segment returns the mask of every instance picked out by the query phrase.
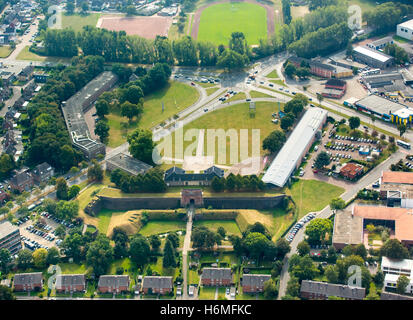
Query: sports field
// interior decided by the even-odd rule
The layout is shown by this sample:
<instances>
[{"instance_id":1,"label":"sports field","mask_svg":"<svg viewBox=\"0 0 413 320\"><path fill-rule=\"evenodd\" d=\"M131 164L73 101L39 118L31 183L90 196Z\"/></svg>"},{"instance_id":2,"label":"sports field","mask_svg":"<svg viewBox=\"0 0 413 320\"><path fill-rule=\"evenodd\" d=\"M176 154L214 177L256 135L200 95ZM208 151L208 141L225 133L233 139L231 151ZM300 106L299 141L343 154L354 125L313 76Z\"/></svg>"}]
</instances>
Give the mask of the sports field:
<instances>
[{"instance_id":1,"label":"sports field","mask_svg":"<svg viewBox=\"0 0 413 320\"><path fill-rule=\"evenodd\" d=\"M232 32L243 32L249 45L258 44L259 39L267 38L267 14L265 8L255 4L244 2L236 2L234 3L222 3L210 6L204 9L200 17L199 28L197 35L197 39L201 41L209 41L217 45L222 44L227 45ZM193 28L198 27L195 22ZM194 37L194 29L192 33Z\"/></svg>"},{"instance_id":2,"label":"sports field","mask_svg":"<svg viewBox=\"0 0 413 320\"><path fill-rule=\"evenodd\" d=\"M62 15L62 28L71 28L75 31L81 31L84 26L96 26L98 20L101 16L101 14L99 13L89 13L91 14L83 15L78 14L68 15Z\"/></svg>"}]
</instances>

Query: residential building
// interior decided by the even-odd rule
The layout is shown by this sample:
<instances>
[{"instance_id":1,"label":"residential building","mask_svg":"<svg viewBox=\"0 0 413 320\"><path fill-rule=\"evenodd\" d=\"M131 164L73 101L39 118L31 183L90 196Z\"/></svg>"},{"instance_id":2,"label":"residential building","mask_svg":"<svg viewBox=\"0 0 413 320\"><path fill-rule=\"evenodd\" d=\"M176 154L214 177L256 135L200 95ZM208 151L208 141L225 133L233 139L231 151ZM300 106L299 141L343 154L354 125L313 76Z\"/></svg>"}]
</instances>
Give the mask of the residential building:
<instances>
[{"instance_id":1,"label":"residential building","mask_svg":"<svg viewBox=\"0 0 413 320\"><path fill-rule=\"evenodd\" d=\"M205 286L228 286L232 284L233 280L232 281L232 276L231 269L229 268L204 268L202 273L201 280L201 284Z\"/></svg>"},{"instance_id":2,"label":"residential building","mask_svg":"<svg viewBox=\"0 0 413 320\"><path fill-rule=\"evenodd\" d=\"M169 276L146 276L143 278L142 291L146 294L168 294L172 292L173 292L173 277Z\"/></svg>"},{"instance_id":3,"label":"residential building","mask_svg":"<svg viewBox=\"0 0 413 320\"><path fill-rule=\"evenodd\" d=\"M178 167L173 167L165 171L164 180L167 186L181 186L194 185L199 186L203 185L206 186L211 184L213 178L216 177L220 178L224 176L224 170L221 169L215 166L213 166L200 173L188 173L184 170Z\"/></svg>"},{"instance_id":4,"label":"residential building","mask_svg":"<svg viewBox=\"0 0 413 320\"><path fill-rule=\"evenodd\" d=\"M307 110L275 158L263 176L262 181L270 185L278 187L283 187L297 168L299 167L303 158L308 151L315 140L321 138L321 130L327 119L327 111L317 107L315 107Z\"/></svg>"},{"instance_id":5,"label":"residential building","mask_svg":"<svg viewBox=\"0 0 413 320\"><path fill-rule=\"evenodd\" d=\"M41 291L43 288L43 277L41 272L37 272L35 273L26 273L16 274L15 273L13 282L14 290L15 291Z\"/></svg>"},{"instance_id":6,"label":"residential building","mask_svg":"<svg viewBox=\"0 0 413 320\"><path fill-rule=\"evenodd\" d=\"M347 300L362 300L365 296L365 288L354 287L346 285L328 283L324 282L315 281L307 280L303 280L301 284L300 294L302 298L314 300L325 300L332 296L337 297L343 298Z\"/></svg>"},{"instance_id":7,"label":"residential building","mask_svg":"<svg viewBox=\"0 0 413 320\"><path fill-rule=\"evenodd\" d=\"M413 40L413 18L412 20L406 21L397 25L397 32L396 30L397 36L404 38L408 40Z\"/></svg>"},{"instance_id":8,"label":"residential building","mask_svg":"<svg viewBox=\"0 0 413 320\"><path fill-rule=\"evenodd\" d=\"M26 169L22 171L15 174L10 181L10 185L13 190L18 190L19 192L28 191L33 187L34 183L33 177L32 176L28 170L29 169Z\"/></svg>"},{"instance_id":9,"label":"residential building","mask_svg":"<svg viewBox=\"0 0 413 320\"><path fill-rule=\"evenodd\" d=\"M102 293L119 293L129 291L130 279L128 275L103 275L99 277L98 286L98 291Z\"/></svg>"},{"instance_id":10,"label":"residential building","mask_svg":"<svg viewBox=\"0 0 413 320\"><path fill-rule=\"evenodd\" d=\"M16 254L22 248L19 228L12 224L8 221L3 221L5 222L0 223L0 249L7 249L12 254Z\"/></svg>"},{"instance_id":11,"label":"residential building","mask_svg":"<svg viewBox=\"0 0 413 320\"><path fill-rule=\"evenodd\" d=\"M388 55L369 48L364 46L359 46L353 49L353 56L354 60L364 63L372 67L377 68L384 69L389 67L394 64L394 58Z\"/></svg>"},{"instance_id":12,"label":"residential building","mask_svg":"<svg viewBox=\"0 0 413 320\"><path fill-rule=\"evenodd\" d=\"M413 296L409 296L397 294L389 292L382 291L381 295L380 296L380 300L413 300Z\"/></svg>"},{"instance_id":13,"label":"residential building","mask_svg":"<svg viewBox=\"0 0 413 320\"><path fill-rule=\"evenodd\" d=\"M364 170L364 166L360 164L354 163L346 163L340 170L340 175L345 178L350 180L354 180L361 176L363 174Z\"/></svg>"},{"instance_id":14,"label":"residential building","mask_svg":"<svg viewBox=\"0 0 413 320\"><path fill-rule=\"evenodd\" d=\"M0 204L8 199L9 196L7 192L1 189L0 190Z\"/></svg>"},{"instance_id":15,"label":"residential building","mask_svg":"<svg viewBox=\"0 0 413 320\"><path fill-rule=\"evenodd\" d=\"M242 284L243 292L246 293L252 293L263 292L264 290L264 283L269 280L271 279L271 275L263 274L243 274L242 279Z\"/></svg>"},{"instance_id":16,"label":"residential building","mask_svg":"<svg viewBox=\"0 0 413 320\"><path fill-rule=\"evenodd\" d=\"M84 274L60 274L56 276L56 281L55 286L56 292L62 293L63 292L82 292L86 290L86 279Z\"/></svg>"},{"instance_id":17,"label":"residential building","mask_svg":"<svg viewBox=\"0 0 413 320\"><path fill-rule=\"evenodd\" d=\"M43 72L37 72L33 74L34 78L34 79L36 83L45 83L49 77L49 75L47 73Z\"/></svg>"},{"instance_id":18,"label":"residential building","mask_svg":"<svg viewBox=\"0 0 413 320\"><path fill-rule=\"evenodd\" d=\"M382 256L381 269L385 276L384 283L384 288L390 291L396 289L398 280L401 275L406 276L410 281L406 288L406 293L413 294L413 260L407 259L403 259L399 260L395 259L392 259Z\"/></svg>"},{"instance_id":19,"label":"residential building","mask_svg":"<svg viewBox=\"0 0 413 320\"><path fill-rule=\"evenodd\" d=\"M141 161L136 159L125 153L119 153L106 160L106 170L111 171L116 169L120 169L130 174L135 176L139 174L144 174L153 167Z\"/></svg>"},{"instance_id":20,"label":"residential building","mask_svg":"<svg viewBox=\"0 0 413 320\"><path fill-rule=\"evenodd\" d=\"M34 70L34 66L33 65L29 65L25 67L24 67L17 76L20 81L26 81L30 80L33 74Z\"/></svg>"},{"instance_id":21,"label":"residential building","mask_svg":"<svg viewBox=\"0 0 413 320\"><path fill-rule=\"evenodd\" d=\"M54 176L54 168L47 163L43 162L35 167L32 172L32 174L33 178L36 183L46 182L51 178Z\"/></svg>"}]
</instances>

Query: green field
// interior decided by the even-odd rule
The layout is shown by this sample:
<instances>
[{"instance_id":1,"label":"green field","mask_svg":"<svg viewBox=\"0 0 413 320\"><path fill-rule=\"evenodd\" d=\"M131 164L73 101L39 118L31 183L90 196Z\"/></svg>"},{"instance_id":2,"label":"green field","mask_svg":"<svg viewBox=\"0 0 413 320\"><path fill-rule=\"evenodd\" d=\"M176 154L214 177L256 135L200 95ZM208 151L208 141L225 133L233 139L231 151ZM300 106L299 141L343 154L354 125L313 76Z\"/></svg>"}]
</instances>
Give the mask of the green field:
<instances>
[{"instance_id":1,"label":"green field","mask_svg":"<svg viewBox=\"0 0 413 320\"><path fill-rule=\"evenodd\" d=\"M42 61L46 60L46 57L40 56L29 51L29 46L25 46L16 57L16 60L27 60L38 61Z\"/></svg>"},{"instance_id":2,"label":"green field","mask_svg":"<svg viewBox=\"0 0 413 320\"><path fill-rule=\"evenodd\" d=\"M271 122L272 114L278 110L278 107L276 103L266 102L256 102L256 107L255 116L251 118L249 108L249 103L241 103L211 112L193 121L184 127L184 132L189 129L221 129L225 130L232 129L236 129L239 136L239 129L248 129L248 144L249 156L251 156L252 142L252 129L260 129L260 141L263 141L274 129L280 129L279 124L275 124ZM226 162L221 164L230 164L230 141L227 137L226 146ZM204 149L205 155L210 155L207 149L207 137L205 137ZM193 141L184 141L184 151ZM216 163L220 164L216 154ZM217 142L214 147L217 151ZM175 139L173 139L173 146L175 143ZM263 154L262 148L260 153ZM192 140L196 140L194 136ZM191 154L195 155L195 151ZM281 104L281 109L284 107ZM260 149L262 143L260 142Z\"/></svg>"},{"instance_id":3,"label":"green field","mask_svg":"<svg viewBox=\"0 0 413 320\"><path fill-rule=\"evenodd\" d=\"M253 98L275 98L267 94L253 90L249 92L249 93L252 99Z\"/></svg>"},{"instance_id":4,"label":"green field","mask_svg":"<svg viewBox=\"0 0 413 320\"><path fill-rule=\"evenodd\" d=\"M68 15L62 15L62 28L71 28L75 31L81 31L84 25L85 26L96 26L97 22L101 15L100 13L90 13L92 14L82 15L78 14Z\"/></svg>"},{"instance_id":5,"label":"green field","mask_svg":"<svg viewBox=\"0 0 413 320\"><path fill-rule=\"evenodd\" d=\"M112 113L107 116L110 129L110 133L108 145L110 147L117 147L126 141L127 135L137 127L147 129L151 128L174 116L174 115L195 103L199 99L199 94L197 90L191 86L178 82L170 82L167 86L145 97L143 117L138 121L134 121L129 124L127 118L121 116L119 111L112 110ZM164 112L162 112L162 101L165 107Z\"/></svg>"},{"instance_id":6,"label":"green field","mask_svg":"<svg viewBox=\"0 0 413 320\"><path fill-rule=\"evenodd\" d=\"M171 232L175 231L184 230L186 229L186 223L183 221L150 221L138 232L145 236L148 236L154 234L158 234Z\"/></svg>"},{"instance_id":7,"label":"green field","mask_svg":"<svg viewBox=\"0 0 413 320\"><path fill-rule=\"evenodd\" d=\"M299 218L310 212L318 211L322 209L328 205L332 199L337 197L341 195L345 190L341 187L336 186L328 183L316 180L305 180L301 179L293 184L290 190L291 195L297 206L299 215Z\"/></svg>"},{"instance_id":8,"label":"green field","mask_svg":"<svg viewBox=\"0 0 413 320\"><path fill-rule=\"evenodd\" d=\"M10 46L0 46L0 58L5 58L9 56L13 50Z\"/></svg>"},{"instance_id":9,"label":"green field","mask_svg":"<svg viewBox=\"0 0 413 320\"><path fill-rule=\"evenodd\" d=\"M197 41L209 41L217 45L222 44L227 45L232 32L243 32L249 45L258 44L259 40L267 37L267 23L266 10L261 6L245 2L233 2L229 3L223 3L214 5L207 8L202 12Z\"/></svg>"},{"instance_id":10,"label":"green field","mask_svg":"<svg viewBox=\"0 0 413 320\"><path fill-rule=\"evenodd\" d=\"M194 223L194 227L201 226L207 227L208 228L216 232L221 225L224 229L225 229L227 234L238 235L236 236L241 236L241 233L239 228L236 222L232 220L202 220L200 221L195 221Z\"/></svg>"}]
</instances>

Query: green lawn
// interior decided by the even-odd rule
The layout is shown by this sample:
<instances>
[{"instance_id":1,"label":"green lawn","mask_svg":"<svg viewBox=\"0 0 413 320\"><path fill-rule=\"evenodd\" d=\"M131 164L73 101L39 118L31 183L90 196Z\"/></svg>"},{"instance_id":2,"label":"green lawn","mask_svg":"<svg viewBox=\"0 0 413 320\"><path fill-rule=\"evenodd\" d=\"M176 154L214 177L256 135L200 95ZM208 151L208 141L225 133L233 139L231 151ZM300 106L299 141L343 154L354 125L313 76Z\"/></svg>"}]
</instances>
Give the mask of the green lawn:
<instances>
[{"instance_id":1,"label":"green lawn","mask_svg":"<svg viewBox=\"0 0 413 320\"><path fill-rule=\"evenodd\" d=\"M376 7L377 6L375 2L378 0L349 0L348 3L348 5L359 5L363 13L372 9ZM380 1L378 2L382 3L385 1Z\"/></svg>"},{"instance_id":2,"label":"green lawn","mask_svg":"<svg viewBox=\"0 0 413 320\"><path fill-rule=\"evenodd\" d=\"M6 58L10 55L13 50L10 46L0 46L0 58Z\"/></svg>"},{"instance_id":3,"label":"green lawn","mask_svg":"<svg viewBox=\"0 0 413 320\"><path fill-rule=\"evenodd\" d=\"M271 80L269 81L275 84L286 87L286 85L282 80L278 79L274 80Z\"/></svg>"},{"instance_id":4,"label":"green lawn","mask_svg":"<svg viewBox=\"0 0 413 320\"><path fill-rule=\"evenodd\" d=\"M194 222L194 227L201 226L203 226L215 231L221 226L226 230L227 234L238 235L236 236L241 236L241 233L239 228L236 222L232 220L199 220Z\"/></svg>"},{"instance_id":5,"label":"green lawn","mask_svg":"<svg viewBox=\"0 0 413 320\"><path fill-rule=\"evenodd\" d=\"M225 101L224 103L228 103L230 102L244 100L244 102L246 98L246 94L244 92L240 92L234 95L230 98Z\"/></svg>"},{"instance_id":6,"label":"green lawn","mask_svg":"<svg viewBox=\"0 0 413 320\"><path fill-rule=\"evenodd\" d=\"M409 43L410 41L397 35L394 35L393 38L396 42L403 43Z\"/></svg>"},{"instance_id":7,"label":"green lawn","mask_svg":"<svg viewBox=\"0 0 413 320\"><path fill-rule=\"evenodd\" d=\"M255 115L251 117L249 109L249 103L241 103L211 112L191 122L183 128L184 133L190 129L221 129L225 130L234 129L240 134L239 129L248 129L248 153L251 157L252 143L252 129L256 129L260 130L260 141L259 146L261 147L261 141L276 129L280 129L279 124L275 124L271 122L272 114L278 110L277 104L268 102L258 102L255 104L256 108ZM225 163L220 163L216 152L215 160L217 164L230 164L230 141L227 137L226 146L226 159ZM205 131L204 155L211 155L207 147L207 132ZM192 141L184 141L183 146L185 151L187 147L194 143L195 139L194 136ZM173 146L172 150L175 150L174 146L175 144L174 133L172 139ZM191 155L195 155L196 151L197 141L195 143L195 147ZM217 150L217 142L215 145L215 150ZM264 150L260 149L262 155ZM281 109L283 109L283 105L281 105Z\"/></svg>"},{"instance_id":8,"label":"green lawn","mask_svg":"<svg viewBox=\"0 0 413 320\"><path fill-rule=\"evenodd\" d=\"M113 210L103 209L102 209L97 216L99 218L98 227L97 226L99 233L106 235L108 228L112 215L114 212Z\"/></svg>"},{"instance_id":9,"label":"green lawn","mask_svg":"<svg viewBox=\"0 0 413 320\"><path fill-rule=\"evenodd\" d=\"M82 274L86 272L87 268L85 264L81 264L81 265L74 263L59 263L59 265L61 269L63 274Z\"/></svg>"},{"instance_id":10,"label":"green lawn","mask_svg":"<svg viewBox=\"0 0 413 320\"><path fill-rule=\"evenodd\" d=\"M270 73L266 75L266 78L279 78L278 74L276 69L274 69L274 70L270 72Z\"/></svg>"},{"instance_id":11,"label":"green lawn","mask_svg":"<svg viewBox=\"0 0 413 320\"><path fill-rule=\"evenodd\" d=\"M46 57L40 56L36 54L29 51L29 46L25 46L16 57L16 60L27 60L38 61L42 61L46 60Z\"/></svg>"},{"instance_id":12,"label":"green lawn","mask_svg":"<svg viewBox=\"0 0 413 320\"><path fill-rule=\"evenodd\" d=\"M200 290L199 299L202 300L214 300L215 296L216 287L208 287L202 286Z\"/></svg>"},{"instance_id":13,"label":"green lawn","mask_svg":"<svg viewBox=\"0 0 413 320\"><path fill-rule=\"evenodd\" d=\"M223 3L214 5L207 8L202 12L197 41L209 41L217 45L222 44L227 45L232 32L243 32L249 45L258 44L259 39L265 39L267 36L267 23L266 10L262 7L254 4L243 2L233 2L229 3Z\"/></svg>"},{"instance_id":14,"label":"green lawn","mask_svg":"<svg viewBox=\"0 0 413 320\"><path fill-rule=\"evenodd\" d=\"M314 180L300 180L294 183L289 191L297 206L300 218L309 212L319 211L328 205L332 199L337 197L341 195L345 190L341 187L340 187L320 181Z\"/></svg>"},{"instance_id":15,"label":"green lawn","mask_svg":"<svg viewBox=\"0 0 413 320\"><path fill-rule=\"evenodd\" d=\"M83 15L77 14L71 15L67 15L63 14L62 17L62 28L72 28L74 31L79 32L77 31L82 31L83 26L96 26L97 22L101 15L100 13L90 13L92 14Z\"/></svg>"},{"instance_id":16,"label":"green lawn","mask_svg":"<svg viewBox=\"0 0 413 320\"><path fill-rule=\"evenodd\" d=\"M138 121L134 121L129 124L127 118L121 116L119 110L112 110L112 113L107 116L110 129L110 133L108 146L113 148L118 146L126 141L128 133L132 132L137 127L145 129L151 128L157 125L193 104L198 100L199 94L197 90L191 86L180 82L171 82L163 88L145 97L143 117ZM164 112L162 112L162 103L164 103Z\"/></svg>"},{"instance_id":17,"label":"green lawn","mask_svg":"<svg viewBox=\"0 0 413 320\"><path fill-rule=\"evenodd\" d=\"M249 92L249 93L252 99L253 98L275 98L271 96L264 93L253 90Z\"/></svg>"},{"instance_id":18,"label":"green lawn","mask_svg":"<svg viewBox=\"0 0 413 320\"><path fill-rule=\"evenodd\" d=\"M208 88L207 87L206 92L208 96L213 94L215 92L221 88L217 87L210 87L212 88Z\"/></svg>"},{"instance_id":19,"label":"green lawn","mask_svg":"<svg viewBox=\"0 0 413 320\"><path fill-rule=\"evenodd\" d=\"M186 223L183 221L150 221L138 232L145 236L148 236L153 234L157 234L166 233L174 231L185 230L186 228Z\"/></svg>"}]
</instances>

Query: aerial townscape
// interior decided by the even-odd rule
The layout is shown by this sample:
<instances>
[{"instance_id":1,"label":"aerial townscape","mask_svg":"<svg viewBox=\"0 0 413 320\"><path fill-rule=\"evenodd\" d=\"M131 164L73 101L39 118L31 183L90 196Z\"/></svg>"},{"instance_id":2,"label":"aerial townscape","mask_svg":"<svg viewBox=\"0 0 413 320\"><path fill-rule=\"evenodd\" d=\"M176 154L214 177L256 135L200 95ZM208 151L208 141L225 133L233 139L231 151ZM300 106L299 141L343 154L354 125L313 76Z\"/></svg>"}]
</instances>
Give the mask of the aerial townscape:
<instances>
[{"instance_id":1,"label":"aerial townscape","mask_svg":"<svg viewBox=\"0 0 413 320\"><path fill-rule=\"evenodd\" d=\"M405 0L0 0L0 300L81 300L90 301L167 300L170 305L211 300L249 301L264 300L371 300L413 300L413 58L413 1Z\"/></svg>"}]
</instances>

